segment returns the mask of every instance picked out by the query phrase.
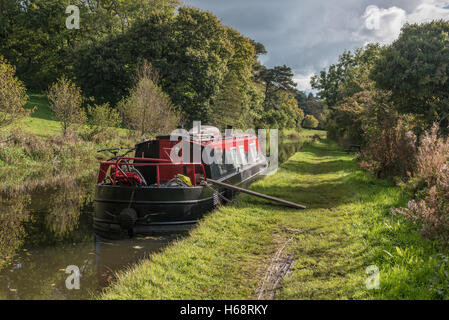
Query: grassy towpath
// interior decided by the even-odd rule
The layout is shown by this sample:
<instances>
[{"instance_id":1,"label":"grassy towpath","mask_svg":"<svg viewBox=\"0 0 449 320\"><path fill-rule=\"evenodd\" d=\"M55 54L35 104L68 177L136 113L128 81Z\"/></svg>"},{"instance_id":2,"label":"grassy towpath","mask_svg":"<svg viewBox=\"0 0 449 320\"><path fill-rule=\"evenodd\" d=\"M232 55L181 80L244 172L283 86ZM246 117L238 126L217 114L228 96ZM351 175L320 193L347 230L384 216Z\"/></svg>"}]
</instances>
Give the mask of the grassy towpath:
<instances>
[{"instance_id":1,"label":"grassy towpath","mask_svg":"<svg viewBox=\"0 0 449 320\"><path fill-rule=\"evenodd\" d=\"M442 256L437 254L439 248L436 244L421 238L416 226L390 214L390 207L404 205L406 200L400 189L385 181L376 179L357 168L354 156L344 153L332 142L325 140L313 145L307 145L280 168L276 174L265 178L253 185L250 189L308 205L309 209L302 211L292 210L244 195L239 196L235 205L223 207L204 218L188 237L173 244L162 253L156 254L120 275L117 281L102 295L102 299L348 299L392 299L417 298L422 299L447 297L447 267ZM365 269L371 265L376 265L380 272L380 288L376 290L367 290Z\"/></svg>"}]
</instances>

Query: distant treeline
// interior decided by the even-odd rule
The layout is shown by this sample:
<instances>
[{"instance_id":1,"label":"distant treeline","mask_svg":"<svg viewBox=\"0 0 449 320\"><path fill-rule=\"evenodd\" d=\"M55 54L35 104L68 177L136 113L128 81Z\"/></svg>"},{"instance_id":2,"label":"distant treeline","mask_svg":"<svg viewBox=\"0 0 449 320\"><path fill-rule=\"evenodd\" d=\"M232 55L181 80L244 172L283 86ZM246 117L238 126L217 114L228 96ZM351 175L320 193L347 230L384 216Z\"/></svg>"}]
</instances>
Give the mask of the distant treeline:
<instances>
[{"instance_id":1,"label":"distant treeline","mask_svg":"<svg viewBox=\"0 0 449 320\"><path fill-rule=\"evenodd\" d=\"M212 13L189 7L181 6L177 0L148 0L144 1L124 0L0 0L0 55L17 68L17 76L24 81L29 90L43 91L63 75L73 80L82 90L84 96L93 98L96 103L108 103L114 106L126 97L135 83L136 73L145 60L158 70L159 78L157 84L168 94L181 116L182 122L188 126L195 119L222 127L229 124L240 127L300 128L304 118L303 106L298 106L298 101L306 101L303 94L296 89L291 68L284 65L268 69L259 62L258 57L266 52L264 46L242 35L236 30L224 25ZM70 5L77 5L80 9L80 29L66 29L67 14L65 9ZM310 110L306 113L322 122L320 111ZM309 109L316 107L317 101L309 104ZM312 118L311 125L317 125Z\"/></svg>"}]
</instances>

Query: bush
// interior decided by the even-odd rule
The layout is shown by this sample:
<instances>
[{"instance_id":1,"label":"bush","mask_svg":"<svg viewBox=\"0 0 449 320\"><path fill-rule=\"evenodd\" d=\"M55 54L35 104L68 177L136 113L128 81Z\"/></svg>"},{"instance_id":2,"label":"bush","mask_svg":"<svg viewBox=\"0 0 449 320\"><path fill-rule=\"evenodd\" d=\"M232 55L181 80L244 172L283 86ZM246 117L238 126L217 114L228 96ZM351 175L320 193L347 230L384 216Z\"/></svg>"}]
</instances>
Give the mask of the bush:
<instances>
[{"instance_id":1,"label":"bush","mask_svg":"<svg viewBox=\"0 0 449 320\"><path fill-rule=\"evenodd\" d=\"M306 128L314 129L318 127L319 123L319 121L312 115L306 115L303 122L303 127Z\"/></svg>"},{"instance_id":2,"label":"bush","mask_svg":"<svg viewBox=\"0 0 449 320\"><path fill-rule=\"evenodd\" d=\"M158 73L149 63L145 62L141 68L136 79L136 85L130 92L130 96L119 103L118 108L122 115L125 123L129 129L138 131L142 136L147 135L151 135L163 133L168 133L175 129L179 123L180 118L170 100L169 96L162 91L156 84L158 77Z\"/></svg>"},{"instance_id":3,"label":"bush","mask_svg":"<svg viewBox=\"0 0 449 320\"><path fill-rule=\"evenodd\" d=\"M447 243L449 240L449 167L448 163L449 155L449 140L438 136L439 127L436 123L430 131L426 132L422 140L418 149L416 161L416 170L414 180L415 184L424 186L424 188L417 193L417 199L409 202L407 208L393 209L393 213L404 216L414 222L422 225L421 234L426 237L440 239Z\"/></svg>"},{"instance_id":4,"label":"bush","mask_svg":"<svg viewBox=\"0 0 449 320\"><path fill-rule=\"evenodd\" d=\"M299 140L301 139L301 135L300 134L296 132L293 132L288 135L288 139L293 140Z\"/></svg>"},{"instance_id":5,"label":"bush","mask_svg":"<svg viewBox=\"0 0 449 320\"><path fill-rule=\"evenodd\" d=\"M410 176L414 170L416 161L416 135L411 131L409 131L403 121L400 120L396 123L389 121L384 122L381 128L370 134L367 144L364 149L362 155L363 160L359 164L360 167L369 171L379 177L394 176L394 175L403 177Z\"/></svg>"},{"instance_id":6,"label":"bush","mask_svg":"<svg viewBox=\"0 0 449 320\"><path fill-rule=\"evenodd\" d=\"M48 89L48 97L51 109L55 112L57 118L62 124L63 134L67 135L69 129L72 125L85 123L86 119L86 115L84 109L82 108L83 98L80 89L72 82L63 76Z\"/></svg>"},{"instance_id":7,"label":"bush","mask_svg":"<svg viewBox=\"0 0 449 320\"><path fill-rule=\"evenodd\" d=\"M87 113L89 117L88 125L81 134L84 139L91 141L100 142L109 138L112 136L115 136L115 130L112 128L119 127L121 123L121 119L120 114L117 110L110 107L109 104L89 106Z\"/></svg>"},{"instance_id":8,"label":"bush","mask_svg":"<svg viewBox=\"0 0 449 320\"><path fill-rule=\"evenodd\" d=\"M27 103L28 98L24 84L15 77L15 68L7 63L5 59L0 56L0 127L6 126L19 119L28 115L30 113L22 107Z\"/></svg>"}]
</instances>

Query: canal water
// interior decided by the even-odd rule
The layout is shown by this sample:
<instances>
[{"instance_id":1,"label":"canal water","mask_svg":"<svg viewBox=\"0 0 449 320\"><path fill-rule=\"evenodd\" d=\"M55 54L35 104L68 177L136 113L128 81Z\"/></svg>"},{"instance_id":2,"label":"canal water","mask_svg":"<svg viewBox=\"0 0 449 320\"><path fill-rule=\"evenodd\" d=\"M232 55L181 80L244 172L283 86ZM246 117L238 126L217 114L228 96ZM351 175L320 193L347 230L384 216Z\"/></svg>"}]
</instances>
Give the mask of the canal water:
<instances>
[{"instance_id":1,"label":"canal water","mask_svg":"<svg viewBox=\"0 0 449 320\"><path fill-rule=\"evenodd\" d=\"M111 241L96 236L92 228L93 206L93 196L95 181L94 177L76 183L62 184L57 186L37 188L31 192L0 195L0 299L18 300L25 299L90 299L96 296L114 280L117 272L125 270L140 260L162 250L169 244L186 236L185 232L158 235ZM283 163L293 154L300 150L302 143L289 142L279 146L279 163ZM72 267L78 268L80 274L79 289L69 289L76 283L69 277L74 275Z\"/></svg>"}]
</instances>

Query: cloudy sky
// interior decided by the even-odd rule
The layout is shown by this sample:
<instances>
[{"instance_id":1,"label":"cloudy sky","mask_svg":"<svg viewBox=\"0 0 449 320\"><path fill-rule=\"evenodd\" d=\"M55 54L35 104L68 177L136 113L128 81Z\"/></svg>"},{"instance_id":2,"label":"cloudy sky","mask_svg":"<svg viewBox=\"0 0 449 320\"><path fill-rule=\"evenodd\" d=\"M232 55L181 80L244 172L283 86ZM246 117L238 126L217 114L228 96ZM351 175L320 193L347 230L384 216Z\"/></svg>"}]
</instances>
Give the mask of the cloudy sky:
<instances>
[{"instance_id":1,"label":"cloudy sky","mask_svg":"<svg viewBox=\"0 0 449 320\"><path fill-rule=\"evenodd\" d=\"M264 44L269 53L261 59L268 67L285 64L293 68L299 90L310 90L309 80L311 75L336 62L339 55L346 49L351 50L370 42L390 43L398 37L402 25L408 22L413 23L429 21L435 19L449 19L449 0L289 0L184 0L185 4L211 11L221 19L224 24L232 26L248 37Z\"/></svg>"}]
</instances>

